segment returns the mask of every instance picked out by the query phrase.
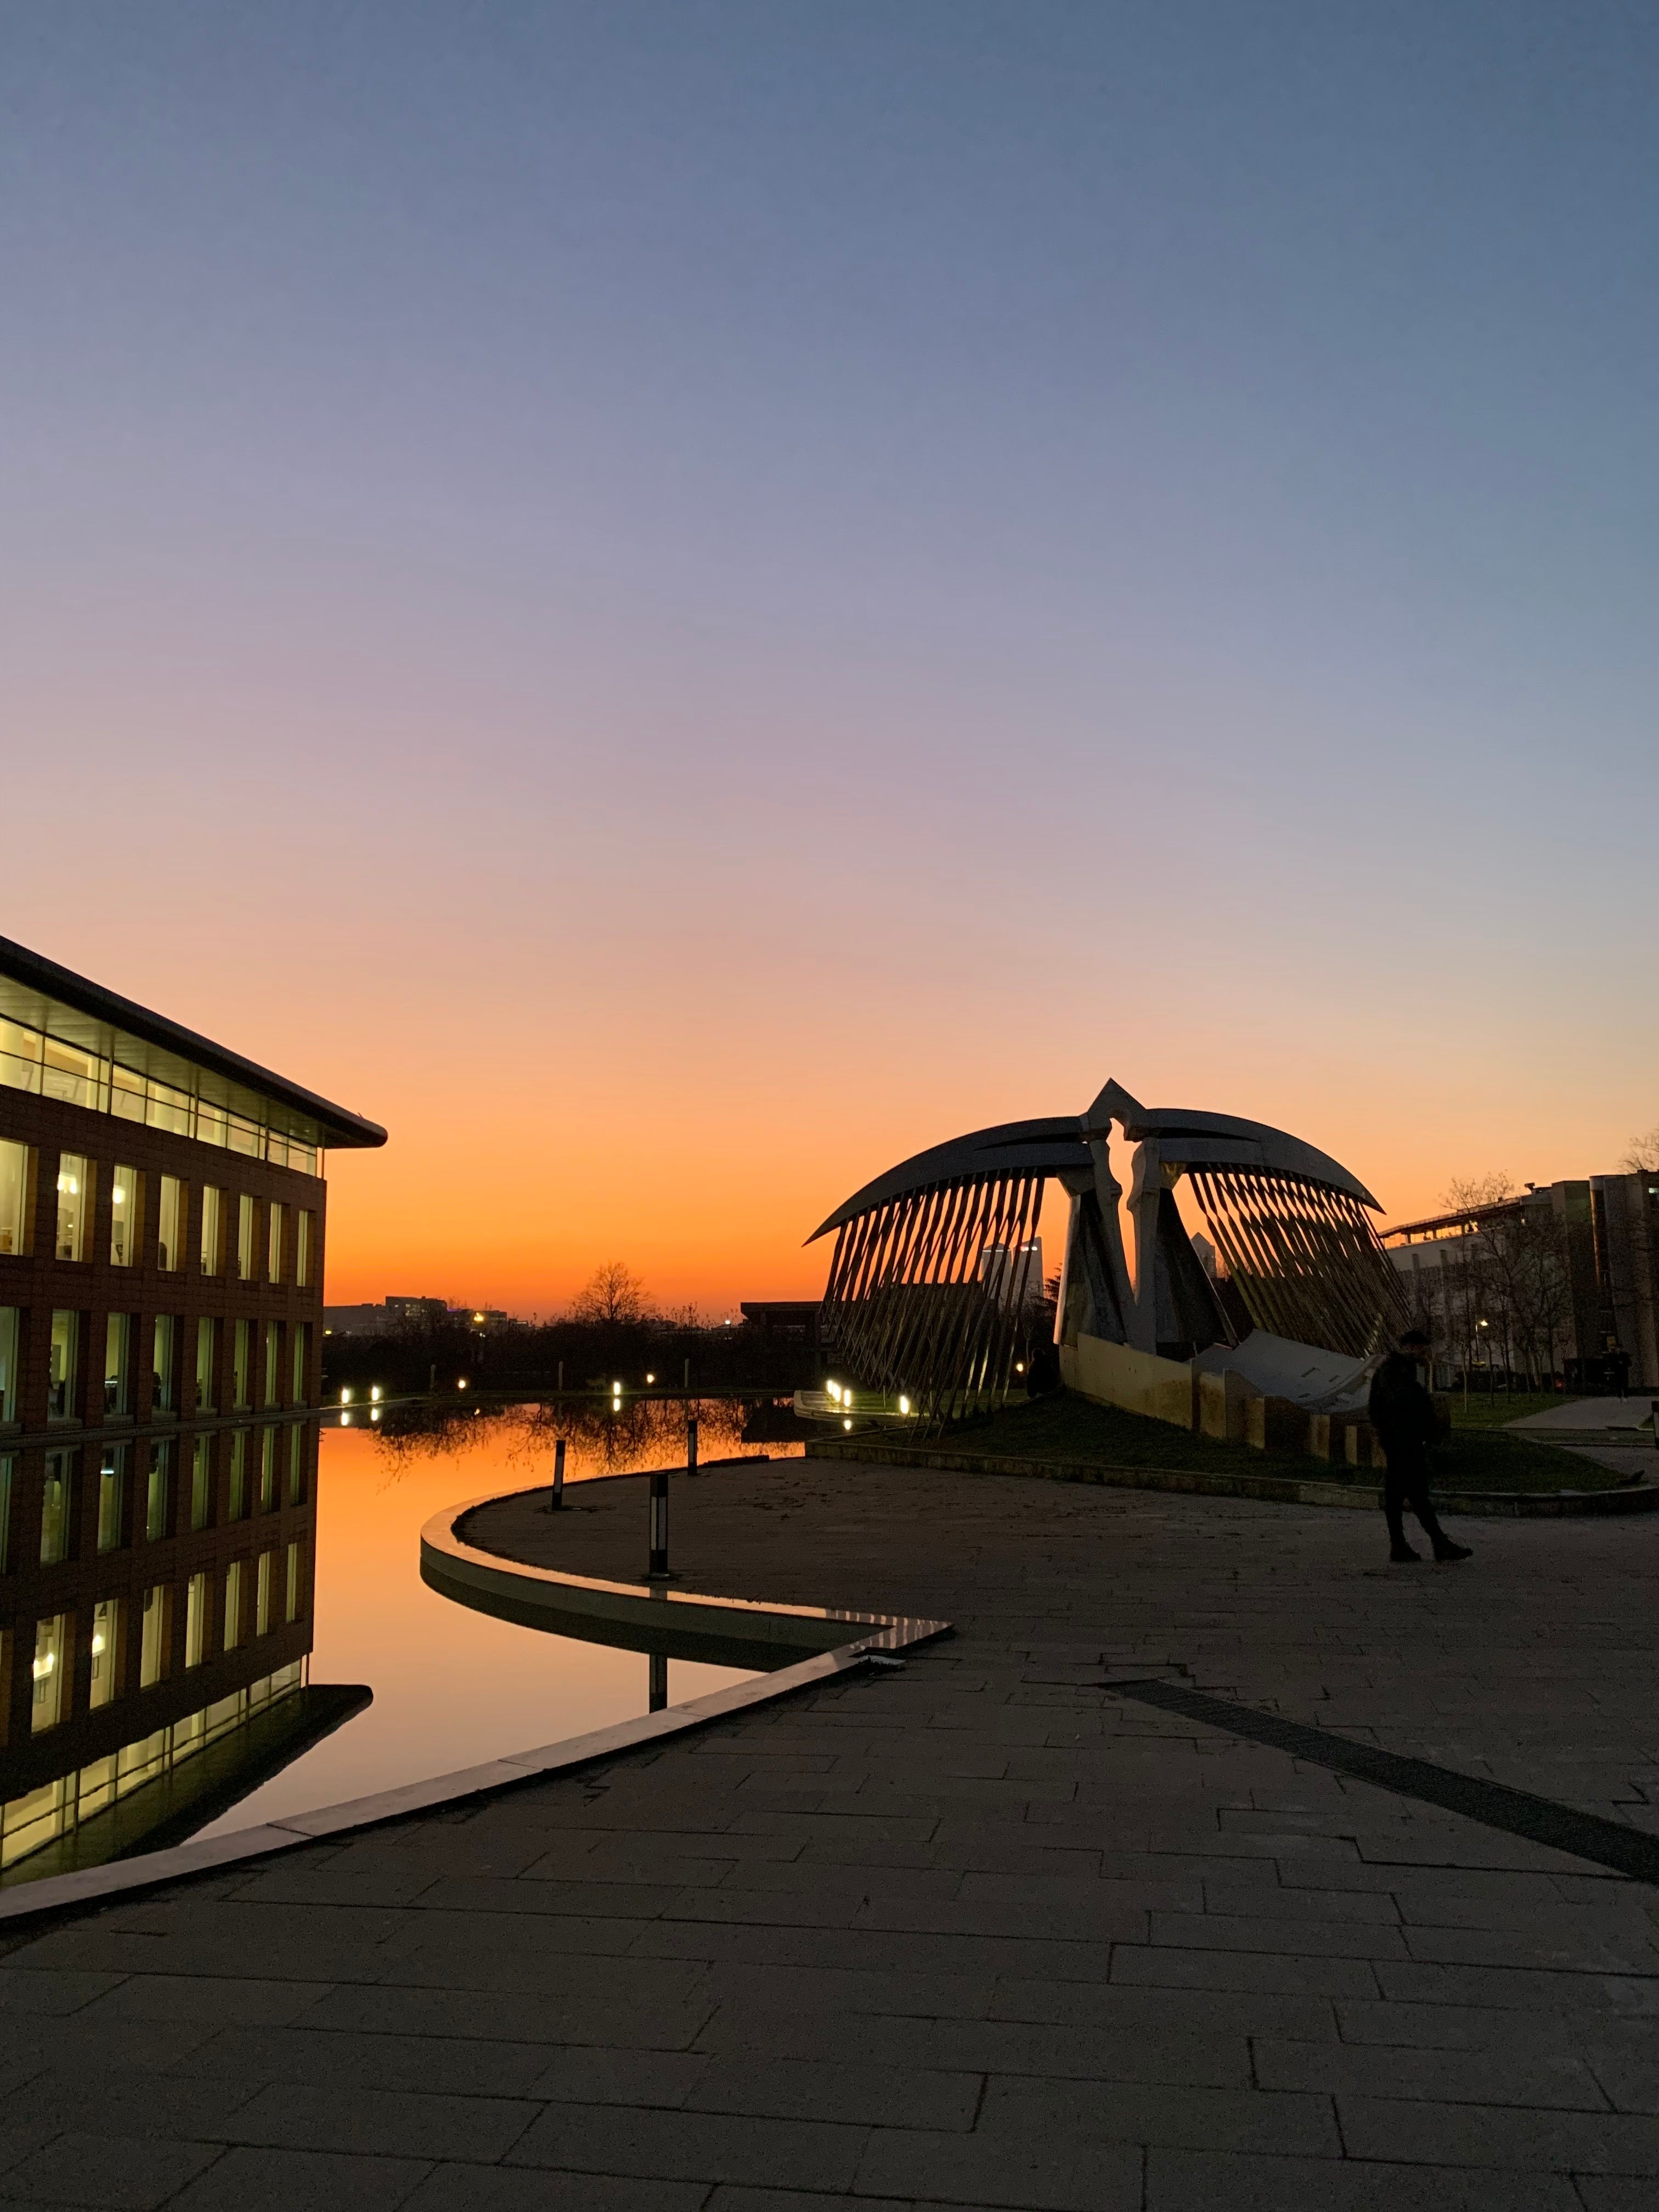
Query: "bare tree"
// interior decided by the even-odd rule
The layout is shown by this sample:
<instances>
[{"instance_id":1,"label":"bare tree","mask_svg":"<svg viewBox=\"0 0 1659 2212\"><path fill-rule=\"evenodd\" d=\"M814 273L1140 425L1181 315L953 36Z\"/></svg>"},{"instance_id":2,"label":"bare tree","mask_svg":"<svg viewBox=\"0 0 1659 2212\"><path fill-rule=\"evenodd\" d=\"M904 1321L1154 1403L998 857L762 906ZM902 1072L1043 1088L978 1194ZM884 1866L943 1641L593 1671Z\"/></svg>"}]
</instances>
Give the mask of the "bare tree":
<instances>
[{"instance_id":1,"label":"bare tree","mask_svg":"<svg viewBox=\"0 0 1659 2212\"><path fill-rule=\"evenodd\" d=\"M1659 1122L1644 1135L1632 1139L1630 1146L1620 1164L1621 1171L1634 1174L1659 1174Z\"/></svg>"},{"instance_id":2,"label":"bare tree","mask_svg":"<svg viewBox=\"0 0 1659 2212\"><path fill-rule=\"evenodd\" d=\"M573 1303L573 1318L585 1323L613 1326L634 1325L644 1321L653 1310L642 1281L621 1261L612 1261L598 1267Z\"/></svg>"},{"instance_id":3,"label":"bare tree","mask_svg":"<svg viewBox=\"0 0 1659 2212\"><path fill-rule=\"evenodd\" d=\"M1451 1180L1443 1194L1443 1204L1447 1212L1470 1212L1505 1201L1516 1194L1512 1180L1505 1170L1489 1170L1480 1176Z\"/></svg>"}]
</instances>

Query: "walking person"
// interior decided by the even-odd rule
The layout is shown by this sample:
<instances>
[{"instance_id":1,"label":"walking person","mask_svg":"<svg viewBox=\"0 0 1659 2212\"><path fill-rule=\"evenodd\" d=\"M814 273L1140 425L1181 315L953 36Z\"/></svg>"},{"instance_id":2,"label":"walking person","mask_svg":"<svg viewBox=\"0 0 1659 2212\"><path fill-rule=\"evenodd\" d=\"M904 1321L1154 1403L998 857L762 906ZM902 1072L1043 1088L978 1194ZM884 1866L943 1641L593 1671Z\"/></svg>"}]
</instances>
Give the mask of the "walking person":
<instances>
[{"instance_id":1,"label":"walking person","mask_svg":"<svg viewBox=\"0 0 1659 2212\"><path fill-rule=\"evenodd\" d=\"M1419 1362L1425 1362L1432 1340L1423 1328L1407 1330L1376 1372L1370 1389L1367 1416L1386 1453L1384 1510L1390 1541L1391 1564L1419 1562L1422 1555L1405 1542L1402 1510L1408 1504L1431 1542L1436 1561L1447 1562L1469 1559L1470 1550L1450 1540L1439 1523L1429 1496L1430 1449L1439 1430L1433 1401L1419 1373Z\"/></svg>"}]
</instances>

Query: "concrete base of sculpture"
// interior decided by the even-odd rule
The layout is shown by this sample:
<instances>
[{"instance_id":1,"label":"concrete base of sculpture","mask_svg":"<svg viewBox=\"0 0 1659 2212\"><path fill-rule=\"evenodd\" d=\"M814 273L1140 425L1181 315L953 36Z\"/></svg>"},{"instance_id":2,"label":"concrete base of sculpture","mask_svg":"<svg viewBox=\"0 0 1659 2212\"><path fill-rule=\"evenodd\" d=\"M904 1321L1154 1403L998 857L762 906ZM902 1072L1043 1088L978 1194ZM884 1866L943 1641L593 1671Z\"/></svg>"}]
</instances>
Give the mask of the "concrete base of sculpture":
<instances>
[{"instance_id":1,"label":"concrete base of sculpture","mask_svg":"<svg viewBox=\"0 0 1659 2212\"><path fill-rule=\"evenodd\" d=\"M1074 1344L1060 1347L1060 1376L1065 1386L1082 1397L1212 1438L1264 1451L1304 1453L1324 1462L1369 1468L1382 1463L1368 1425L1352 1402L1358 1392L1339 1394L1340 1412L1316 1411L1283 1394L1259 1389L1235 1366L1218 1369L1205 1358L1189 1363L1172 1361L1081 1334ZM1267 1340L1277 1351L1283 1340ZM1308 1350L1285 1345L1285 1352Z\"/></svg>"},{"instance_id":2,"label":"concrete base of sculpture","mask_svg":"<svg viewBox=\"0 0 1659 2212\"><path fill-rule=\"evenodd\" d=\"M1082 1396L1191 1431L1194 1425L1193 1370L1189 1363L1171 1361L1086 1334L1079 1334L1074 1345L1060 1346L1060 1356L1062 1382Z\"/></svg>"}]
</instances>

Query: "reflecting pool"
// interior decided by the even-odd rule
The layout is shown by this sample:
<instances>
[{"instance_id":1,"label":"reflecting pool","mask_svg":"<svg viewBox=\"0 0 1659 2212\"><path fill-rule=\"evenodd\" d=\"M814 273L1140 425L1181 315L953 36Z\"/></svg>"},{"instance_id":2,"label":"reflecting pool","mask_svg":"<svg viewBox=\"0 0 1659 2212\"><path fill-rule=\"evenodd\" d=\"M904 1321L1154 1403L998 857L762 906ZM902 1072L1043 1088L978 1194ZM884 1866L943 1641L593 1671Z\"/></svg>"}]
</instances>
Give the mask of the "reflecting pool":
<instances>
[{"instance_id":1,"label":"reflecting pool","mask_svg":"<svg viewBox=\"0 0 1659 2212\"><path fill-rule=\"evenodd\" d=\"M60 1454L36 1476L41 1565L5 1632L11 1663L33 1662L33 1686L11 1698L11 1735L0 1756L0 1832L7 1885L238 1829L431 1778L631 1718L662 1698L679 1704L754 1671L659 1657L526 1627L451 1601L421 1580L418 1533L434 1513L465 1499L550 1482L556 1438L567 1438L566 1482L684 1462L686 1407L675 1400L581 1401L431 1416L422 1409L360 1407L315 1422L214 1429ZM798 1455L787 1415L752 1401L697 1402L701 1459Z\"/></svg>"}]
</instances>

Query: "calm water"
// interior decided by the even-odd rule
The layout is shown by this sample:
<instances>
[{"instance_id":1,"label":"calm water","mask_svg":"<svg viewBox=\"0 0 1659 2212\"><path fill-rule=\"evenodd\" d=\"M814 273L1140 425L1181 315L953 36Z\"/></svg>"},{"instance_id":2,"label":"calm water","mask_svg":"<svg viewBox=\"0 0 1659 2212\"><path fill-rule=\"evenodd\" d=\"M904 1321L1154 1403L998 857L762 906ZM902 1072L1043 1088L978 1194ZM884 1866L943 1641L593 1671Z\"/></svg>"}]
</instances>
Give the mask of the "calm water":
<instances>
[{"instance_id":1,"label":"calm water","mask_svg":"<svg viewBox=\"0 0 1659 2212\"><path fill-rule=\"evenodd\" d=\"M684 1461L686 1407L679 1401L580 1399L551 1408L471 1409L441 1420L398 1407L332 1417L319 1434L302 1423L141 1447L139 1501L155 1490L151 1454L191 1474L181 1498L210 1508L194 1529L246 1531L243 1562L195 1572L202 1540L165 1534L178 1589L159 1585L145 1597L141 1620L182 1626L183 1670L175 1657L143 1711L154 1717L111 1750L110 1717L125 1717L131 1690L97 1695L100 1680L119 1682L128 1606L137 1632L137 1596L97 1605L110 1572L100 1553L67 1568L88 1583L76 1611L45 1626L73 1655L76 1620L90 1636L91 1698L73 1665L36 1659L35 1705L46 1710L15 1762L0 1811L5 1882L28 1881L349 1801L584 1734L651 1711L653 1662L647 1655L508 1623L439 1595L420 1577L419 1534L443 1508L550 1482L556 1437L568 1438L567 1484ZM729 1400L699 1401L701 1459L799 1455L799 1444L762 1440L789 1426L787 1416ZM751 1677L753 1671L670 1658L665 1693L671 1705ZM107 1488L134 1466L124 1446L97 1480ZM644 1570L648 1528L641 1499L639 1572ZM207 1701L188 1695L198 1663ZM250 1470L260 1507L249 1521Z\"/></svg>"}]
</instances>

